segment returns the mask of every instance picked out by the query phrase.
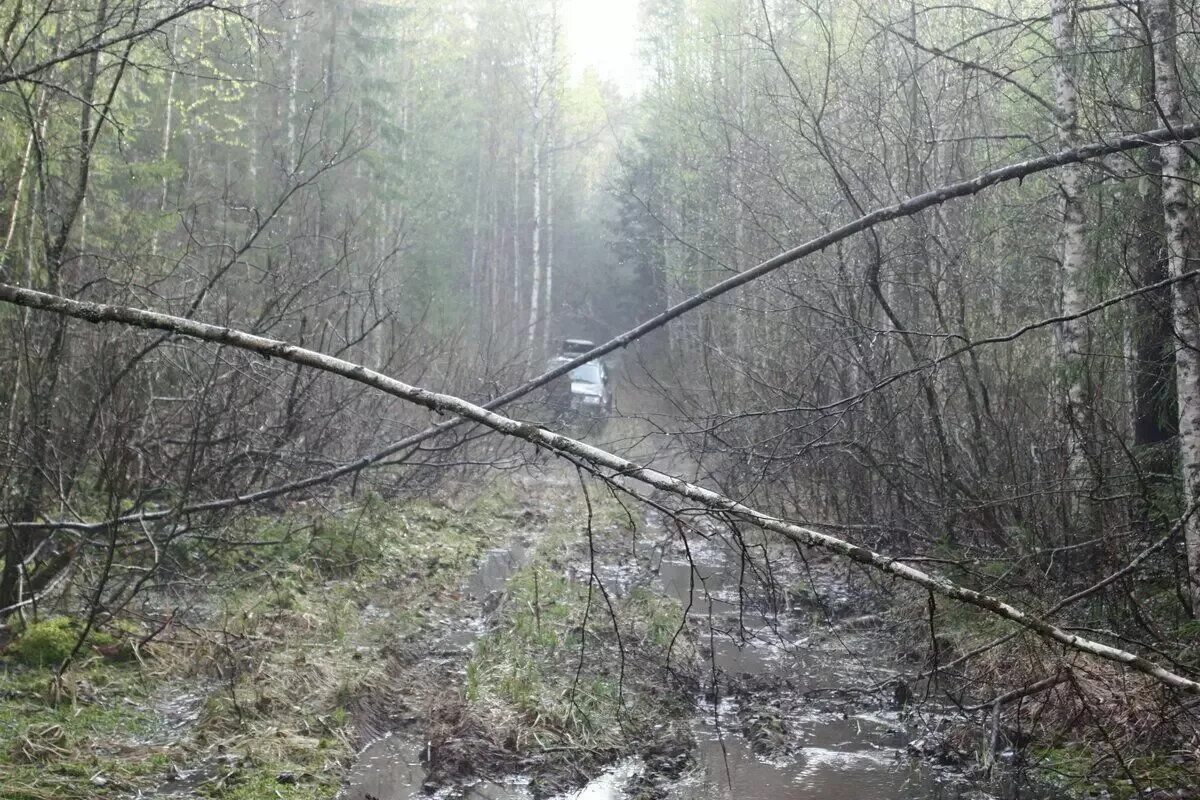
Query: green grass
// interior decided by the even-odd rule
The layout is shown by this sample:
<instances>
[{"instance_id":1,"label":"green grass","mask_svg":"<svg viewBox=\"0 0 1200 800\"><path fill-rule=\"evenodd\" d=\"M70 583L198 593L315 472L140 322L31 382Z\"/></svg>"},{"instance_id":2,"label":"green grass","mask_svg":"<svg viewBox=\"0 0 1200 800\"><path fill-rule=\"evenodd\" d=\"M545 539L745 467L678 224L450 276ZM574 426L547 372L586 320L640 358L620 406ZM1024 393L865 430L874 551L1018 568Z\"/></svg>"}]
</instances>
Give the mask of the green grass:
<instances>
[{"instance_id":1,"label":"green grass","mask_svg":"<svg viewBox=\"0 0 1200 800\"><path fill-rule=\"evenodd\" d=\"M1169 793L1192 789L1196 786L1197 776L1193 770L1160 754L1141 756L1123 754L1125 766L1136 779L1137 785L1129 779L1123 769L1110 763L1099 770L1096 761L1098 753L1080 745L1072 744L1035 749L1032 762L1039 765L1063 793L1064 798L1093 796L1101 790L1114 800L1133 800L1147 790L1156 790Z\"/></svg>"},{"instance_id":2,"label":"green grass","mask_svg":"<svg viewBox=\"0 0 1200 800\"><path fill-rule=\"evenodd\" d=\"M172 637L172 644L148 648L146 663L105 663L84 650L88 660L69 669L58 695L51 691L53 669L74 644L79 624L63 617L34 623L0 659L0 799L15 800L115 798L160 785L171 767L219 764L195 791L213 800L254 800L279 797L306 800L333 797L352 750L351 702L383 680L387 666L385 647L419 635L443 607L461 602L456 589L486 548L510 536L518 511L513 493L488 492L459 508L424 500L392 504L372 497L336 512L315 509L236 521L224 535L230 542L206 552L180 546L174 557L211 587L211 615ZM157 686L180 679L215 683L196 725L181 740L161 745L145 744L164 722L152 699ZM97 633L92 643L116 642ZM375 613L362 613L369 602Z\"/></svg>"},{"instance_id":3,"label":"green grass","mask_svg":"<svg viewBox=\"0 0 1200 800\"><path fill-rule=\"evenodd\" d=\"M572 536L548 537L544 542L555 555L548 558L543 547L534 563L511 577L496 626L479 641L468 665L465 695L469 707L480 723L520 749L539 750L561 746L582 746L598 750L616 750L678 712L676 695L666 690L666 656L679 628L682 612L677 603L639 589L622 599L613 598L612 613L598 586L589 591L587 578L569 581L559 566L560 549ZM694 653L686 636L675 642L673 664L689 664Z\"/></svg>"},{"instance_id":4,"label":"green grass","mask_svg":"<svg viewBox=\"0 0 1200 800\"><path fill-rule=\"evenodd\" d=\"M55 692L52 671L40 669L10 669L0 674L0 692L5 699L0 705L0 797L15 800L29 798L109 798L148 785L147 780L164 769L169 761L163 752L139 742L157 729L157 718L143 705L149 688L137 664L107 665L94 661L66 673L61 688Z\"/></svg>"}]
</instances>

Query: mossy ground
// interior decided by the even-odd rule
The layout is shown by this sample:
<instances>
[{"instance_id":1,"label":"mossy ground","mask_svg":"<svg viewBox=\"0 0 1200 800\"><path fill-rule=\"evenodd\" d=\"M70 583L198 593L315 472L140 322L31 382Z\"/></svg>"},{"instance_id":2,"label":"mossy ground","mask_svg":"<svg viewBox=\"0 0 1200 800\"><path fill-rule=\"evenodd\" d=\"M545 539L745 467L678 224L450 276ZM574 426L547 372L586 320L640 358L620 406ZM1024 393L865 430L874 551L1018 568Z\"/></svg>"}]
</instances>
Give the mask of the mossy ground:
<instances>
[{"instance_id":1,"label":"mossy ground","mask_svg":"<svg viewBox=\"0 0 1200 800\"><path fill-rule=\"evenodd\" d=\"M26 668L0 671L0 794L6 800L38 800L107 797L140 785L149 777L164 771L170 763L170 755L159 748L137 745L138 737L148 736L158 724L153 713L142 704L148 690L146 677L137 664L106 665L94 659L66 673L60 683L51 670Z\"/></svg>"},{"instance_id":2,"label":"mossy ground","mask_svg":"<svg viewBox=\"0 0 1200 800\"><path fill-rule=\"evenodd\" d=\"M1076 742L1055 746L1035 747L1031 754L1032 763L1061 791L1064 798L1090 798L1103 797L1112 800L1132 800L1136 798L1191 798L1196 796L1197 776L1185 757L1157 754L1135 755L1122 759L1124 763L1114 763L1112 757L1097 748Z\"/></svg>"},{"instance_id":3,"label":"mossy ground","mask_svg":"<svg viewBox=\"0 0 1200 800\"><path fill-rule=\"evenodd\" d=\"M172 627L131 661L113 661L92 647L103 637L130 637L111 621L58 681L52 666L68 636L49 635L77 630L76 621L43 622L33 649L17 640L0 658L0 799L31 800L120 797L159 786L176 770L191 773L187 784L196 795L222 800L332 798L355 745L352 712L355 701L386 679L389 650L419 636L444 607L461 601L457 589L484 549L508 537L520 508L510 488L452 503L356 501L336 510L301 509L280 517L243 519L224 531L220 548L174 553L181 569L204 577L198 612ZM163 687L179 683L205 687L207 694L193 724L171 734L158 698ZM41 658L17 657L26 649L37 650Z\"/></svg>"}]
</instances>

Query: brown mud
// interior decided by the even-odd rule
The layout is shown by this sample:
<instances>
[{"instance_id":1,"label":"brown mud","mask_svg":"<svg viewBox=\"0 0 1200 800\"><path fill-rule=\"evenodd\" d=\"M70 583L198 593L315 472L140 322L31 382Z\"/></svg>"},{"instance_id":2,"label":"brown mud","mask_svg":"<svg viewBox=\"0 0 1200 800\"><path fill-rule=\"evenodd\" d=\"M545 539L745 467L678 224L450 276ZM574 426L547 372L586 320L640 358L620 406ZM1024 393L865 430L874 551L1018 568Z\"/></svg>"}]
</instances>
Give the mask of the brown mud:
<instances>
[{"instance_id":1,"label":"brown mud","mask_svg":"<svg viewBox=\"0 0 1200 800\"><path fill-rule=\"evenodd\" d=\"M391 718L390 734L368 745L350 773L341 796L347 800L405 800L426 795L521 800L554 796L604 800L671 798L675 800L791 800L796 797L829 800L969 800L1044 797L1014 770L997 769L985 780L974 766L977 734L929 697L918 705L900 679L905 649L874 612L881 601L866 581L852 581L836 564L779 565L769 581L749 581L741 553L716 526L691 539L686 549L671 538L657 512L649 512L631 539L599 541L594 552L596 576L614 599L648 588L687 608L686 627L699 646L696 663L676 666L672 689L692 711L663 723L653 735L628 742L626 751L525 752L475 725L461 702L462 666L526 549L491 553L468 583L479 608L475 618L450 621L444 638L427 646L427 655L397 672L397 683L425 699L423 724L412 714ZM585 580L591 565L580 562L569 571ZM377 709L371 725L377 730L383 720ZM429 701L430 684L439 700Z\"/></svg>"}]
</instances>

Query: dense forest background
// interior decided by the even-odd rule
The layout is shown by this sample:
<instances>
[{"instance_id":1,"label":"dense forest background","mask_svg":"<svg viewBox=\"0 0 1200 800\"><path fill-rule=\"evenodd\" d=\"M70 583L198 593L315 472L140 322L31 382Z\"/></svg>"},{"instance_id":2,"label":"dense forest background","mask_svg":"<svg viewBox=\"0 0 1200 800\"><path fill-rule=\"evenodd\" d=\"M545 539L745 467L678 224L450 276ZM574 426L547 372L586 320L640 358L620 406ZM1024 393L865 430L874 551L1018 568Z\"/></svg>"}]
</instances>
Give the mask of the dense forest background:
<instances>
[{"instance_id":1,"label":"dense forest background","mask_svg":"<svg viewBox=\"0 0 1200 800\"><path fill-rule=\"evenodd\" d=\"M429 388L484 403L541 371L563 335L605 340L722 280L874 209L1043 154L1196 120L1200 11L1188 0L933 3L647 0L640 6L642 83L626 88L571 67L561 0L187 0L2 0L0 21L0 280L59 296L159 310L316 349ZM623 351L621 413L647 417L689 455L693 478L736 498L1044 611L1119 572L1070 608L1072 628L1196 675L1200 581L1200 315L1194 143L1169 142L1069 164L877 226L704 304ZM429 424L428 412L283 361L162 333L132 333L6 304L0 308L0 616L23 614L62 598L87 609L123 610L154 582L163 546L220 528L233 512L368 486L393 495L473 473L522 451L463 428L399 451L387 447ZM1185 740L1189 713L1169 718Z\"/></svg>"}]
</instances>

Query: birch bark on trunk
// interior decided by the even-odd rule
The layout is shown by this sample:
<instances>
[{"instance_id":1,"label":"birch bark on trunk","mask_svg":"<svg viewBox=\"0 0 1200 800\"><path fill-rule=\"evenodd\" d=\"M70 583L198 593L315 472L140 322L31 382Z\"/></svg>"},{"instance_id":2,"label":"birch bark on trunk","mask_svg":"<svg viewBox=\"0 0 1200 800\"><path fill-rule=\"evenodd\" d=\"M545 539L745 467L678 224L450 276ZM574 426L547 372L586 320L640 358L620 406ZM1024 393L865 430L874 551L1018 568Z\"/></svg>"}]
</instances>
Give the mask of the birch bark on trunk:
<instances>
[{"instance_id":1,"label":"birch bark on trunk","mask_svg":"<svg viewBox=\"0 0 1200 800\"><path fill-rule=\"evenodd\" d=\"M521 175L520 140L518 135L513 158L513 196L512 219L512 257L513 273L512 278L513 300L513 313L509 325L519 326L520 312L522 306L521 283L521 240L520 193L521 189L520 180Z\"/></svg>"},{"instance_id":2,"label":"birch bark on trunk","mask_svg":"<svg viewBox=\"0 0 1200 800\"><path fill-rule=\"evenodd\" d=\"M42 344L40 351L26 353L26 358L39 363L36 371L29 374L24 420L28 468L16 476L18 496L15 517L19 520L35 520L51 480L49 458L52 451L52 424L57 408L57 389L67 344L65 322L60 320L34 326L27 339ZM51 294L61 292L62 270L73 230L84 208L91 169L93 147L107 110L96 105L97 84L101 73L100 51L94 51L86 60L79 97L78 140L75 182L58 211L60 215L55 231L43 230L45 252L40 281ZM29 534L11 530L5 541L3 567L0 571L0 608L10 607L21 600L26 557L31 550ZM94 12L94 36L101 36L109 20L109 0L100 0ZM27 249L29 257L27 279L32 286L35 280L32 234L32 224L40 214L31 213L31 240ZM42 174L42 220L48 220L45 178ZM93 114L99 114L99 124L93 128ZM39 171L45 171L45 164L38 164ZM113 81L120 81L120 70Z\"/></svg>"},{"instance_id":3,"label":"birch bark on trunk","mask_svg":"<svg viewBox=\"0 0 1200 800\"><path fill-rule=\"evenodd\" d=\"M17 225L23 192L34 143L35 132L31 132L28 137L16 183L3 247L3 259L0 263L0 272L6 269L9 264L12 243Z\"/></svg>"},{"instance_id":4,"label":"birch bark on trunk","mask_svg":"<svg viewBox=\"0 0 1200 800\"><path fill-rule=\"evenodd\" d=\"M1175 357L1179 423L1179 451L1184 505L1189 507L1200 495L1200 340L1200 325L1197 318L1200 302L1195 281L1174 283L1172 289L1177 345ZM1177 277L1188 271L1188 223L1190 211L1189 182L1190 178L1184 145L1174 141L1162 147L1162 183L1168 271L1170 276ZM1176 59L1176 23L1171 0L1150 0L1148 22L1154 48L1155 88L1159 112L1168 127L1175 128L1184 123L1182 97ZM1184 526L1188 573L1188 591L1194 616L1200 616L1200 521L1194 515Z\"/></svg>"},{"instance_id":5,"label":"birch bark on trunk","mask_svg":"<svg viewBox=\"0 0 1200 800\"><path fill-rule=\"evenodd\" d=\"M682 296L676 282L664 282L660 299L671 304L651 317L589 351L489 400L482 408L489 410L499 409L562 376L574 368L651 336L683 317L694 316L691 312L739 287L826 250L880 224L985 192L998 184L1020 180L1077 161L1158 146L1168 142L1200 138L1200 124L1191 123L1178 128L1148 130L999 167L953 183L946 184L889 206L881 207L806 242L790 248L740 274L729 277L690 296ZM323 485L383 463L384 460L466 423L465 417L456 417L435 424L351 461L299 480L281 483L259 491L150 511L144 509L99 521L61 520L7 524L13 530L69 530L106 532L114 525L137 525L195 514L221 512ZM933 369L977 347L1011 341L1055 323L1054 319L1025 325L1006 335L967 343L913 369L917 372ZM909 370L883 378L863 393L857 383L839 386L843 396L825 396L818 408L832 410L857 402L868 393L883 389L915 372ZM678 229L685 241L687 215L681 210L670 210L673 229ZM1087 313L1096 313L1121 302L1130 295L1121 295L1091 307ZM0 301L7 295L18 296L22 290L11 286L0 286ZM498 221L496 227L498 248L501 237ZM42 209L40 198L30 204ZM1169 288L1170 281L1152 289ZM26 309L31 304L12 300ZM663 245L662 232L658 231L659 245ZM687 344L676 343L682 353ZM673 260L680 255L668 253Z\"/></svg>"},{"instance_id":6,"label":"birch bark on trunk","mask_svg":"<svg viewBox=\"0 0 1200 800\"><path fill-rule=\"evenodd\" d=\"M1071 524L1078 524L1081 507L1078 494L1089 487L1089 443L1091 439L1090 415L1087 406L1088 367L1086 357L1088 332L1086 320L1074 319L1063 323L1060 330L1060 340L1066 371L1067 388L1065 400L1068 429L1068 486L1071 493ZM1061 172L1060 189L1060 209L1062 220L1059 243L1062 268L1062 312L1064 316L1076 316L1084 307L1088 265L1083 190L1083 164L1066 165ZM1054 81L1059 142L1064 149L1077 147L1079 143L1078 120L1078 93L1076 69L1076 0L1053 0L1051 7L1052 32L1056 55L1053 75Z\"/></svg>"},{"instance_id":7,"label":"birch bark on trunk","mask_svg":"<svg viewBox=\"0 0 1200 800\"><path fill-rule=\"evenodd\" d=\"M175 89L178 72L172 68L168 80L168 89L165 104L165 113L163 135L160 151L160 161L165 165L170 153L170 149L173 127L173 114ZM160 215L165 213L169 192L169 183L168 178L165 173L161 180L161 186L159 208ZM155 256L159 253L160 231L156 230L151 240L151 254ZM172 33L172 40L171 51L173 55L177 50L179 29L177 26Z\"/></svg>"},{"instance_id":8,"label":"birch bark on trunk","mask_svg":"<svg viewBox=\"0 0 1200 800\"><path fill-rule=\"evenodd\" d=\"M527 334L527 357L532 361L536 361L534 349L536 343L541 310L539 304L543 280L540 243L542 223L541 192L542 151L543 147L540 101L541 88L538 84L540 80L537 69L534 73L535 90L533 112L533 132L531 145L532 217L531 252L532 278L529 293L529 310Z\"/></svg>"},{"instance_id":9,"label":"birch bark on trunk","mask_svg":"<svg viewBox=\"0 0 1200 800\"><path fill-rule=\"evenodd\" d=\"M252 206L257 208L258 198L258 178L259 138L261 134L260 110L261 98L261 58L259 38L260 34L260 26L261 4L255 3L252 10L251 53L253 82L251 89L251 131L249 139L248 165Z\"/></svg>"},{"instance_id":10,"label":"birch bark on trunk","mask_svg":"<svg viewBox=\"0 0 1200 800\"><path fill-rule=\"evenodd\" d=\"M500 301L500 269L502 249L500 227L499 194L493 189L490 217L490 227L488 267L489 301L489 336L488 345L490 351L494 347L497 334L497 317L499 313Z\"/></svg>"},{"instance_id":11,"label":"birch bark on trunk","mask_svg":"<svg viewBox=\"0 0 1200 800\"><path fill-rule=\"evenodd\" d=\"M546 158L545 217L545 235L546 239L544 269L545 296L544 297L545 319L543 323L542 352L546 355L550 354L550 340L552 331L553 311L552 300L553 296L554 222L554 152L553 139L551 139Z\"/></svg>"},{"instance_id":12,"label":"birch bark on trunk","mask_svg":"<svg viewBox=\"0 0 1200 800\"><path fill-rule=\"evenodd\" d=\"M473 210L472 215L468 282L470 282L470 293L478 315L486 308L486 284L480 266L481 205L482 207L484 167L486 152L483 138L477 155Z\"/></svg>"},{"instance_id":13,"label":"birch bark on trunk","mask_svg":"<svg viewBox=\"0 0 1200 800\"><path fill-rule=\"evenodd\" d=\"M299 52L300 24L300 17L297 4L294 0L289 5L290 24L289 41L289 73L287 93L287 156L288 160L287 169L289 173L293 172L296 168L297 109L300 56Z\"/></svg>"},{"instance_id":14,"label":"birch bark on trunk","mask_svg":"<svg viewBox=\"0 0 1200 800\"><path fill-rule=\"evenodd\" d=\"M0 300L96 324L111 322L146 329L159 330L237 348L337 375L438 413L451 413L476 422L502 434L527 441L555 454L567 456L633 493L639 484L694 501L707 510L736 517L779 535L796 546L819 548L1014 623L1044 639L1073 650L1136 670L1169 687L1200 696L1200 683L1139 655L1071 632L1004 601L909 565L905 559L892 557L838 537L798 525L691 482L629 460L592 445L491 411L461 398L408 384L344 359L231 328L139 309L75 300L0 283Z\"/></svg>"}]
</instances>

